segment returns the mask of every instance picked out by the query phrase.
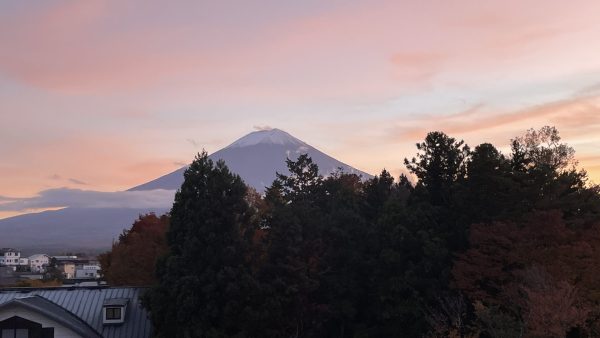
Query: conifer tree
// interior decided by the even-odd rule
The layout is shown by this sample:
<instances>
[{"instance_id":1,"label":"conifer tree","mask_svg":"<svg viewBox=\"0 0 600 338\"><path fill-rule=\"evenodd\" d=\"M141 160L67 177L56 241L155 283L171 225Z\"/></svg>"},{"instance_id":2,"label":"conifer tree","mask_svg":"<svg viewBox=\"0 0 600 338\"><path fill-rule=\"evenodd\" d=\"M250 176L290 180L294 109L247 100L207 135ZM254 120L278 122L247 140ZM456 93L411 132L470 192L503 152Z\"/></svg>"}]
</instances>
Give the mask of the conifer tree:
<instances>
[{"instance_id":1,"label":"conifer tree","mask_svg":"<svg viewBox=\"0 0 600 338\"><path fill-rule=\"evenodd\" d=\"M240 177L231 173L222 160L215 164L204 152L198 155L184 174L185 180L177 194L171 212L171 225L167 234L169 253L159 261L157 269L159 285L148 292L144 298L144 304L149 310L157 337L220 337L233 336L243 333L246 325L252 316L248 306L249 299L254 293L254 284L247 259L247 244L244 232L252 214L245 199L246 187Z\"/></svg>"},{"instance_id":2,"label":"conifer tree","mask_svg":"<svg viewBox=\"0 0 600 338\"><path fill-rule=\"evenodd\" d=\"M319 286L318 275L321 253L323 249L320 233L320 214L317 206L318 194L322 186L322 178L318 173L318 168L307 155L300 155L296 161L288 159L287 163L290 174L286 175L278 173L277 178L271 187L267 189L266 201L270 209L267 226L269 230L267 254L267 259L260 273L261 286L265 296L264 327L262 337L311 337L320 327L320 305L314 301L314 293Z\"/></svg>"},{"instance_id":3,"label":"conifer tree","mask_svg":"<svg viewBox=\"0 0 600 338\"><path fill-rule=\"evenodd\" d=\"M410 160L405 159L404 162L408 170L416 176L419 180L417 187L423 187L427 193L429 201L434 205L449 204L451 196L451 190L454 183L464 178L466 171L465 165L470 153L470 148L462 142L448 136L442 132L437 131L428 133L424 141L415 145L420 152Z\"/></svg>"}]
</instances>

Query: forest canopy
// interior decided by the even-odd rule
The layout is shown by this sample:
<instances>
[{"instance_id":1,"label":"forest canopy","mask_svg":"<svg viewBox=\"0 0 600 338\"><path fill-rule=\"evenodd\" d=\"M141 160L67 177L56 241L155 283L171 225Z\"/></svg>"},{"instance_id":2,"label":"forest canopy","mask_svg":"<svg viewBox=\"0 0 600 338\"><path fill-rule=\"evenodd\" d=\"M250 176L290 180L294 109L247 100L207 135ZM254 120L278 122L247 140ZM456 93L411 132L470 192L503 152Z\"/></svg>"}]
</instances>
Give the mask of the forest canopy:
<instances>
[{"instance_id":1,"label":"forest canopy","mask_svg":"<svg viewBox=\"0 0 600 338\"><path fill-rule=\"evenodd\" d=\"M198 155L188 169L167 220L151 218L151 222L167 225L165 250L155 250L155 285L144 295L144 306L150 311L156 337L567 337L590 337L600 335L600 283L596 276L600 261L600 189L589 181L585 171L577 167L573 148L562 142L555 127L544 127L513 139L507 155L488 142L472 147L439 131L429 133L418 146L415 156L404 160L411 177L417 178L414 183L404 174L396 180L386 169L370 180L342 171L324 178L306 154L287 161L289 174L280 173L262 196L248 186L222 162L213 162L204 152ZM137 230L131 230L114 246L106 276L118 276L118 251L136 250Z\"/></svg>"}]
</instances>

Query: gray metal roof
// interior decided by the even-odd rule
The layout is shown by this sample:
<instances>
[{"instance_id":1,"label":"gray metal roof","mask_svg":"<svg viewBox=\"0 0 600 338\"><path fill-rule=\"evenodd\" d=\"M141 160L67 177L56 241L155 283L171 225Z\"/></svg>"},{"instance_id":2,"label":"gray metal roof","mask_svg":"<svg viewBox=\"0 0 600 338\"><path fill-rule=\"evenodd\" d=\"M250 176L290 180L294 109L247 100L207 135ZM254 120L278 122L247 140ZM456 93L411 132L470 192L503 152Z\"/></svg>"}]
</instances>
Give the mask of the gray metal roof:
<instances>
[{"instance_id":1,"label":"gray metal roof","mask_svg":"<svg viewBox=\"0 0 600 338\"><path fill-rule=\"evenodd\" d=\"M48 300L38 295L21 298L15 298L5 303L0 305L0 309L8 308L12 306L19 307L24 307L32 311L34 311L57 322L74 331L82 337L91 338L102 338L102 336L81 319L63 308Z\"/></svg>"},{"instance_id":2,"label":"gray metal roof","mask_svg":"<svg viewBox=\"0 0 600 338\"><path fill-rule=\"evenodd\" d=\"M0 290L0 306L17 298L37 295L61 307L81 319L105 338L147 338L151 336L151 323L145 310L141 306L139 299L145 288L113 287L104 287L86 288L76 287L74 288L39 289L30 289L18 290L12 289ZM127 306L125 322L119 325L102 325L102 310L104 302L111 299L125 299L130 299Z\"/></svg>"}]
</instances>

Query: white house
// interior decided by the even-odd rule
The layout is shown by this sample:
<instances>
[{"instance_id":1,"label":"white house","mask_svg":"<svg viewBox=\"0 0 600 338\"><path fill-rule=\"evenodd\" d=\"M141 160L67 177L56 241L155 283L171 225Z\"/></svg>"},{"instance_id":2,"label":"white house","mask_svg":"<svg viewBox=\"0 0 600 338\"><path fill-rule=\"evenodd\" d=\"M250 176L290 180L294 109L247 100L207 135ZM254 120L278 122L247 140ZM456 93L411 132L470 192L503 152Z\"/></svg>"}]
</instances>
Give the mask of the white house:
<instances>
[{"instance_id":1,"label":"white house","mask_svg":"<svg viewBox=\"0 0 600 338\"><path fill-rule=\"evenodd\" d=\"M141 306L139 298L146 290L141 288L115 288L95 287L89 288L77 287L75 288L51 288L20 290L9 289L5 290L0 289L0 325L1 337L10 337L95 338L148 338L152 336L152 328L147 311Z\"/></svg>"},{"instance_id":2,"label":"white house","mask_svg":"<svg viewBox=\"0 0 600 338\"><path fill-rule=\"evenodd\" d=\"M11 266L16 266L20 265L20 252L17 250L9 248L3 248L1 249L0 250L0 265Z\"/></svg>"},{"instance_id":3,"label":"white house","mask_svg":"<svg viewBox=\"0 0 600 338\"><path fill-rule=\"evenodd\" d=\"M32 272L39 272L43 273L50 262L50 256L49 256L45 254L36 254L29 257L28 258L30 267Z\"/></svg>"},{"instance_id":4,"label":"white house","mask_svg":"<svg viewBox=\"0 0 600 338\"><path fill-rule=\"evenodd\" d=\"M101 269L99 265L100 264L85 264L77 267L75 271L75 278L80 279L96 279L100 277L100 273L99 272Z\"/></svg>"}]
</instances>

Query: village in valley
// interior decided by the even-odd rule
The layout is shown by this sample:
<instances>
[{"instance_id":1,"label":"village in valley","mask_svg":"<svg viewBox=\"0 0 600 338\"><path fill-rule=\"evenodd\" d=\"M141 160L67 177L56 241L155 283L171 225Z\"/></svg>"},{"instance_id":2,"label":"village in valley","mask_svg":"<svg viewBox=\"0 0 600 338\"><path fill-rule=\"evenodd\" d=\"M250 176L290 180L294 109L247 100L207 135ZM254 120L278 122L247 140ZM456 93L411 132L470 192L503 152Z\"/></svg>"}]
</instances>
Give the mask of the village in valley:
<instances>
[{"instance_id":1,"label":"village in valley","mask_svg":"<svg viewBox=\"0 0 600 338\"><path fill-rule=\"evenodd\" d=\"M65 285L81 284L83 282L87 285L98 285L98 281L101 276L100 271L101 267L95 257L83 257L76 255L58 255L52 256L42 253L37 253L24 257L19 249L9 248L0 248L0 286L4 287L13 286L24 286L39 285L39 283L32 283L32 281L43 281L48 280L61 282Z\"/></svg>"},{"instance_id":2,"label":"village in valley","mask_svg":"<svg viewBox=\"0 0 600 338\"><path fill-rule=\"evenodd\" d=\"M18 338L25 337L38 338L65 337L98 338L108 337L119 338L149 338L151 333L151 325L147 313L140 305L140 297L146 288L125 286L121 287L109 287L100 274L101 267L96 257L77 254L51 255L40 253L25 256L16 248L1 248L0 253L0 323L1 337Z\"/></svg>"}]
</instances>

